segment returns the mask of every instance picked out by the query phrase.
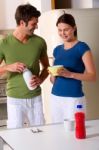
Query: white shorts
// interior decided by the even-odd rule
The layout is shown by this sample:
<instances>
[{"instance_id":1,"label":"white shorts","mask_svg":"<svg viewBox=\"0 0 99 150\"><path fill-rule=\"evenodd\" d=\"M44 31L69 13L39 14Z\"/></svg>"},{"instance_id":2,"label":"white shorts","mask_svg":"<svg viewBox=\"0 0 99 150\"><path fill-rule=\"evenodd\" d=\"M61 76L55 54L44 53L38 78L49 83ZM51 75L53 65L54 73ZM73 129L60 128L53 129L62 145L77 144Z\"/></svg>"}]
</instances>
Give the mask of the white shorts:
<instances>
[{"instance_id":1,"label":"white shorts","mask_svg":"<svg viewBox=\"0 0 99 150\"><path fill-rule=\"evenodd\" d=\"M25 123L29 125L30 126L36 125L40 125L44 124L44 119L43 110L42 101L41 94L40 96L34 97L30 99L20 99L9 97L7 97L7 111L8 115L7 128L18 128L23 127Z\"/></svg>"},{"instance_id":2,"label":"white shorts","mask_svg":"<svg viewBox=\"0 0 99 150\"><path fill-rule=\"evenodd\" d=\"M79 104L82 104L83 106L83 110L86 114L86 102L85 97L76 98L68 97L64 97L56 96L52 94L51 95L51 113L52 123L57 123L62 122L66 119L74 120L74 115L76 110L76 106Z\"/></svg>"}]
</instances>

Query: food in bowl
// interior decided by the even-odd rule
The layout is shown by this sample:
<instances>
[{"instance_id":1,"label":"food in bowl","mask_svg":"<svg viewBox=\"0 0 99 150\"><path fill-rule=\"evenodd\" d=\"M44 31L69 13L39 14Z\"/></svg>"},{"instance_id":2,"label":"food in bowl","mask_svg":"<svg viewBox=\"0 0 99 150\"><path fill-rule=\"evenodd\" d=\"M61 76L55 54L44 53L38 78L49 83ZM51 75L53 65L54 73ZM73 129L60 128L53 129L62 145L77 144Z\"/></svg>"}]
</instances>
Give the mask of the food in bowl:
<instances>
[{"instance_id":1,"label":"food in bowl","mask_svg":"<svg viewBox=\"0 0 99 150\"><path fill-rule=\"evenodd\" d=\"M48 67L48 71L54 76L58 76L58 71L59 69L63 69L63 65L56 65Z\"/></svg>"}]
</instances>

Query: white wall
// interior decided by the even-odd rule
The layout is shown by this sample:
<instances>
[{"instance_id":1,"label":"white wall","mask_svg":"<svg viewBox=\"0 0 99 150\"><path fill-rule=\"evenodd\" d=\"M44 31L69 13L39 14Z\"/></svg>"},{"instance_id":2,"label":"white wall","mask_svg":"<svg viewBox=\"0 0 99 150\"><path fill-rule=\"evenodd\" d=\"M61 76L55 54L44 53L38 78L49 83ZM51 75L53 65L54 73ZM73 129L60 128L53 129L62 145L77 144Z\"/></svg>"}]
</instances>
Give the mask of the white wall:
<instances>
[{"instance_id":1,"label":"white wall","mask_svg":"<svg viewBox=\"0 0 99 150\"><path fill-rule=\"evenodd\" d=\"M51 0L40 0L42 1L41 6L42 10L41 11L43 12L51 10Z\"/></svg>"},{"instance_id":2,"label":"white wall","mask_svg":"<svg viewBox=\"0 0 99 150\"><path fill-rule=\"evenodd\" d=\"M50 10L51 10L51 0L22 0L26 3L29 3L33 5L39 10L42 12L44 12Z\"/></svg>"},{"instance_id":3,"label":"white wall","mask_svg":"<svg viewBox=\"0 0 99 150\"><path fill-rule=\"evenodd\" d=\"M41 0L24 0L25 3L29 3L36 7L37 9L41 11Z\"/></svg>"},{"instance_id":4,"label":"white wall","mask_svg":"<svg viewBox=\"0 0 99 150\"><path fill-rule=\"evenodd\" d=\"M17 1L11 0L0 0L0 30L3 29L14 29L16 25L15 19L14 18L16 7L20 4L22 4L22 0L15 0Z\"/></svg>"}]
</instances>

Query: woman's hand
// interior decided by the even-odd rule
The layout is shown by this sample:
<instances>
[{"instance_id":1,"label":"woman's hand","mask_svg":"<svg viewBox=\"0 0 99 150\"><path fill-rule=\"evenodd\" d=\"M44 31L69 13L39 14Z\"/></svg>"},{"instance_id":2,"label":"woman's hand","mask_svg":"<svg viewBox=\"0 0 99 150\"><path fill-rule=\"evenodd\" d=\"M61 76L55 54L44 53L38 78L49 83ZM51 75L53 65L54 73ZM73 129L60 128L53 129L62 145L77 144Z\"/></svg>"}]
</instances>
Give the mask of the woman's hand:
<instances>
[{"instance_id":1,"label":"woman's hand","mask_svg":"<svg viewBox=\"0 0 99 150\"><path fill-rule=\"evenodd\" d=\"M51 83L54 84L56 77L51 75L50 78Z\"/></svg>"},{"instance_id":2,"label":"woman's hand","mask_svg":"<svg viewBox=\"0 0 99 150\"><path fill-rule=\"evenodd\" d=\"M72 72L71 72L68 70L64 68L60 69L57 71L58 75L64 77L71 78Z\"/></svg>"}]
</instances>

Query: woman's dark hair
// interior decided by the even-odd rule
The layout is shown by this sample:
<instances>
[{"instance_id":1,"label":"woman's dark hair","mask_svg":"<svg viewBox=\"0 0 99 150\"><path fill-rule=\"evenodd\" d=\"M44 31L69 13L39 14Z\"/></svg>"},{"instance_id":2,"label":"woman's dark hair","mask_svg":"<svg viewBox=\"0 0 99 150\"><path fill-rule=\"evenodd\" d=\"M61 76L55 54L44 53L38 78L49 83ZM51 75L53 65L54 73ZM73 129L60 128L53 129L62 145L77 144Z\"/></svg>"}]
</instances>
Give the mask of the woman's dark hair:
<instances>
[{"instance_id":1,"label":"woman's dark hair","mask_svg":"<svg viewBox=\"0 0 99 150\"><path fill-rule=\"evenodd\" d=\"M17 25L21 24L20 23L20 20L24 20L22 21L26 22L27 25L28 23L28 21L31 20L32 17L36 17L37 18L41 15L40 11L39 11L33 6L29 4L25 4L23 5L19 5L16 10L15 17Z\"/></svg>"},{"instance_id":2,"label":"woman's dark hair","mask_svg":"<svg viewBox=\"0 0 99 150\"><path fill-rule=\"evenodd\" d=\"M68 24L73 27L77 26L76 25L74 17L70 14L65 13L59 17L56 23L56 25L57 27L59 23L63 23ZM77 27L74 33L74 34L77 38Z\"/></svg>"}]
</instances>

